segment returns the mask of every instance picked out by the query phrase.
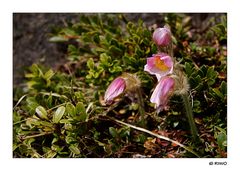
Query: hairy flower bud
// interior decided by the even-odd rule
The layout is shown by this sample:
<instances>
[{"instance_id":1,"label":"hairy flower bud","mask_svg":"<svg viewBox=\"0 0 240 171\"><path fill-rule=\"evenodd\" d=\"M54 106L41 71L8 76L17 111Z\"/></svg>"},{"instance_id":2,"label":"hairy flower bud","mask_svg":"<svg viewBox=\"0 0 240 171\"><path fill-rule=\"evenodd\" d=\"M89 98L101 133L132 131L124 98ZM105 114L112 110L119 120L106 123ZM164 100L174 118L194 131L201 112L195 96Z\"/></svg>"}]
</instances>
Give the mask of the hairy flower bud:
<instances>
[{"instance_id":1,"label":"hairy flower bud","mask_svg":"<svg viewBox=\"0 0 240 171\"><path fill-rule=\"evenodd\" d=\"M116 98L124 92L126 88L126 83L124 79L120 77L115 78L112 82L108 87L106 91L104 96L104 100L106 104L111 104L115 98Z\"/></svg>"},{"instance_id":2,"label":"hairy flower bud","mask_svg":"<svg viewBox=\"0 0 240 171\"><path fill-rule=\"evenodd\" d=\"M173 69L174 62L173 62L172 58L168 55L164 53L160 53L158 54L154 54L153 57L151 57L147 58L147 63L144 68L144 71L146 71L153 75L157 75L156 76L158 80L158 81L164 76L172 73Z\"/></svg>"},{"instance_id":3,"label":"hairy flower bud","mask_svg":"<svg viewBox=\"0 0 240 171\"><path fill-rule=\"evenodd\" d=\"M108 87L105 93L104 98L104 102L108 105L110 105L114 100L116 98L123 94L129 98L133 101L134 101L135 97L135 95L140 92L138 92L141 86L141 83L137 75L128 73L123 73L122 75L118 77L114 80L112 82Z\"/></svg>"},{"instance_id":4,"label":"hairy flower bud","mask_svg":"<svg viewBox=\"0 0 240 171\"><path fill-rule=\"evenodd\" d=\"M154 90L154 91L150 99L151 102L154 103L155 103L155 107L158 113L163 110L166 109L167 105L169 99L173 93L175 85L175 80L172 78L168 76L164 76L166 77L162 77L158 84Z\"/></svg>"},{"instance_id":5,"label":"hairy flower bud","mask_svg":"<svg viewBox=\"0 0 240 171\"><path fill-rule=\"evenodd\" d=\"M154 31L153 36L153 41L157 44L155 45L162 46L168 46L171 42L171 31L166 26L163 28L158 28Z\"/></svg>"}]
</instances>

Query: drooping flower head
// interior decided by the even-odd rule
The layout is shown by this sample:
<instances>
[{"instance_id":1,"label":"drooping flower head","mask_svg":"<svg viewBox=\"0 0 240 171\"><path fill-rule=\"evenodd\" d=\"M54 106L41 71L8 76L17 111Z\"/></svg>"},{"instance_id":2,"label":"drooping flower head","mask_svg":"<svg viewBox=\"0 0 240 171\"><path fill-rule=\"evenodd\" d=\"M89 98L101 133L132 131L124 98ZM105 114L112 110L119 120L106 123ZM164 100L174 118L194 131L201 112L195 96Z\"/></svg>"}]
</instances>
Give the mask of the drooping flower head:
<instances>
[{"instance_id":1,"label":"drooping flower head","mask_svg":"<svg viewBox=\"0 0 240 171\"><path fill-rule=\"evenodd\" d=\"M168 76L164 76L166 77L162 77L160 81L158 83L150 99L151 102L154 103L155 103L155 108L157 109L157 113L158 113L163 110L167 108L167 104L169 100L169 99L173 93L175 85L175 80L172 78Z\"/></svg>"},{"instance_id":2,"label":"drooping flower head","mask_svg":"<svg viewBox=\"0 0 240 171\"><path fill-rule=\"evenodd\" d=\"M173 62L172 58L168 55L164 53L160 53L158 54L154 54L153 57L151 57L147 58L147 63L144 68L144 71L146 71L153 75L157 75L156 76L158 80L158 81L164 76L172 73L173 69L174 62Z\"/></svg>"},{"instance_id":3,"label":"drooping flower head","mask_svg":"<svg viewBox=\"0 0 240 171\"><path fill-rule=\"evenodd\" d=\"M113 100L123 93L126 88L126 83L124 79L120 77L115 78L112 82L108 87L105 93L104 98L105 103L109 105L110 104L114 101Z\"/></svg>"},{"instance_id":4,"label":"drooping flower head","mask_svg":"<svg viewBox=\"0 0 240 171\"><path fill-rule=\"evenodd\" d=\"M157 44L155 45L162 46L168 46L171 42L171 32L169 28L165 26L162 28L158 28L154 31L153 36L153 41Z\"/></svg>"}]
</instances>

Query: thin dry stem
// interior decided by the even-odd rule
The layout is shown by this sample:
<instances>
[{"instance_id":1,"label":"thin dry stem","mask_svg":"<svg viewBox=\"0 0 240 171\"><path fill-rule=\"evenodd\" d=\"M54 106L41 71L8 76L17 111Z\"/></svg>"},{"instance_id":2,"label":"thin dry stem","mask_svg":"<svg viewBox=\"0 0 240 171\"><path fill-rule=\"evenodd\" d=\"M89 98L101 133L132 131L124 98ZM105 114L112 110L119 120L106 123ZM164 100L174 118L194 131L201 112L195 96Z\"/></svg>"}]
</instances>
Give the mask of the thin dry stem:
<instances>
[{"instance_id":1,"label":"thin dry stem","mask_svg":"<svg viewBox=\"0 0 240 171\"><path fill-rule=\"evenodd\" d=\"M178 145L188 151L195 155L195 156L200 157L198 154L188 147L187 147L184 145L176 141L164 136L156 134L146 129L132 125L121 121L111 117L105 116L108 118L116 122L129 127L137 130L151 135L164 140L169 141L177 145Z\"/></svg>"}]
</instances>

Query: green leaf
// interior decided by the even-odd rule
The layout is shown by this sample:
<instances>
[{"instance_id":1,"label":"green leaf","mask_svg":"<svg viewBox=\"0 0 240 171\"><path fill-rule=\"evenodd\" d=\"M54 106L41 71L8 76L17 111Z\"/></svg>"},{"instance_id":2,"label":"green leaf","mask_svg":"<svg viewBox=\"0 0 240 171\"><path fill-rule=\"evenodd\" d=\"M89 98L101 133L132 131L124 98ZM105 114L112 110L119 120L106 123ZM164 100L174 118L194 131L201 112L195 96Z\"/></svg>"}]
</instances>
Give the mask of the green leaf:
<instances>
[{"instance_id":1,"label":"green leaf","mask_svg":"<svg viewBox=\"0 0 240 171\"><path fill-rule=\"evenodd\" d=\"M106 49L100 47L96 47L94 50L96 53L97 51L97 55L98 53L102 53L106 52Z\"/></svg>"},{"instance_id":2,"label":"green leaf","mask_svg":"<svg viewBox=\"0 0 240 171\"><path fill-rule=\"evenodd\" d=\"M61 119L59 122L60 123L69 124L74 120L72 119Z\"/></svg>"},{"instance_id":3,"label":"green leaf","mask_svg":"<svg viewBox=\"0 0 240 171\"><path fill-rule=\"evenodd\" d=\"M51 108L53 100L51 93L50 92L49 98L48 96L46 103L47 101L47 107L50 108Z\"/></svg>"},{"instance_id":4,"label":"green leaf","mask_svg":"<svg viewBox=\"0 0 240 171\"><path fill-rule=\"evenodd\" d=\"M76 101L80 101L86 98L84 96L80 91L78 91L74 93L74 97L76 98Z\"/></svg>"},{"instance_id":5,"label":"green leaf","mask_svg":"<svg viewBox=\"0 0 240 171\"><path fill-rule=\"evenodd\" d=\"M216 129L222 133L226 134L226 130L218 126L215 126Z\"/></svg>"},{"instance_id":6,"label":"green leaf","mask_svg":"<svg viewBox=\"0 0 240 171\"><path fill-rule=\"evenodd\" d=\"M224 81L223 81L220 86L220 90L224 96L227 95L227 83Z\"/></svg>"},{"instance_id":7,"label":"green leaf","mask_svg":"<svg viewBox=\"0 0 240 171\"><path fill-rule=\"evenodd\" d=\"M222 150L224 150L227 144L227 138L226 134L222 133L219 133L217 136L217 142L219 146Z\"/></svg>"},{"instance_id":8,"label":"green leaf","mask_svg":"<svg viewBox=\"0 0 240 171\"><path fill-rule=\"evenodd\" d=\"M46 158L52 158L56 156L57 154L57 152L52 150L50 150L50 151L46 153L46 155L47 153Z\"/></svg>"},{"instance_id":9,"label":"green leaf","mask_svg":"<svg viewBox=\"0 0 240 171\"><path fill-rule=\"evenodd\" d=\"M80 151L75 145L71 145L69 148L70 151L77 155L81 154L80 153Z\"/></svg>"},{"instance_id":10,"label":"green leaf","mask_svg":"<svg viewBox=\"0 0 240 171\"><path fill-rule=\"evenodd\" d=\"M217 73L218 72L214 71L214 66L210 67L209 67L206 74L206 77L210 79L211 77L211 79L215 79L217 77Z\"/></svg>"},{"instance_id":11,"label":"green leaf","mask_svg":"<svg viewBox=\"0 0 240 171\"><path fill-rule=\"evenodd\" d=\"M136 136L135 141L140 143L144 143L147 139L147 137L145 135L141 134L140 134Z\"/></svg>"},{"instance_id":12,"label":"green leaf","mask_svg":"<svg viewBox=\"0 0 240 171\"><path fill-rule=\"evenodd\" d=\"M38 106L35 110L38 115L41 119L45 119L48 120L47 113L47 112L44 107L40 106Z\"/></svg>"},{"instance_id":13,"label":"green leaf","mask_svg":"<svg viewBox=\"0 0 240 171\"><path fill-rule=\"evenodd\" d=\"M222 99L223 97L224 99L224 95L218 90L220 89L214 88L212 89L215 94Z\"/></svg>"},{"instance_id":14,"label":"green leaf","mask_svg":"<svg viewBox=\"0 0 240 171\"><path fill-rule=\"evenodd\" d=\"M68 36L77 36L76 32L72 29L70 28L64 28L62 31L62 33Z\"/></svg>"},{"instance_id":15,"label":"green leaf","mask_svg":"<svg viewBox=\"0 0 240 171\"><path fill-rule=\"evenodd\" d=\"M27 107L30 113L33 114L37 111L35 111L36 109L39 105L34 97L27 97L26 101L27 103Z\"/></svg>"},{"instance_id":16,"label":"green leaf","mask_svg":"<svg viewBox=\"0 0 240 171\"><path fill-rule=\"evenodd\" d=\"M99 44L100 40L98 33L97 35L96 33L93 37L93 41L97 44Z\"/></svg>"},{"instance_id":17,"label":"green leaf","mask_svg":"<svg viewBox=\"0 0 240 171\"><path fill-rule=\"evenodd\" d=\"M202 80L200 76L200 75L195 76L197 77L193 77L191 76L189 80L190 80L191 87L194 88L198 87L198 89L200 85L202 81Z\"/></svg>"},{"instance_id":18,"label":"green leaf","mask_svg":"<svg viewBox=\"0 0 240 171\"><path fill-rule=\"evenodd\" d=\"M123 50L115 46L111 46L110 45L109 50L113 55L115 55L119 56L123 54L122 51Z\"/></svg>"},{"instance_id":19,"label":"green leaf","mask_svg":"<svg viewBox=\"0 0 240 171\"><path fill-rule=\"evenodd\" d=\"M72 117L76 116L75 106L71 103L67 103L66 106L66 114Z\"/></svg>"},{"instance_id":20,"label":"green leaf","mask_svg":"<svg viewBox=\"0 0 240 171\"><path fill-rule=\"evenodd\" d=\"M139 58L144 56L144 51L142 50L141 49L138 45L135 49L135 53Z\"/></svg>"},{"instance_id":21,"label":"green leaf","mask_svg":"<svg viewBox=\"0 0 240 171\"><path fill-rule=\"evenodd\" d=\"M116 47L119 47L118 41L116 39L112 39L110 42L110 44Z\"/></svg>"},{"instance_id":22,"label":"green leaf","mask_svg":"<svg viewBox=\"0 0 240 171\"><path fill-rule=\"evenodd\" d=\"M109 68L109 72L112 73L117 73L122 72L122 68L120 66L114 65L114 67L113 68Z\"/></svg>"},{"instance_id":23,"label":"green leaf","mask_svg":"<svg viewBox=\"0 0 240 171\"><path fill-rule=\"evenodd\" d=\"M129 105L129 110L138 110L139 108L139 104L137 103L131 103L130 107Z\"/></svg>"},{"instance_id":24,"label":"green leaf","mask_svg":"<svg viewBox=\"0 0 240 171\"><path fill-rule=\"evenodd\" d=\"M50 143L53 144L56 143L59 139L56 137L53 138L52 142ZM52 147L54 147L52 146ZM52 148L52 149L54 149Z\"/></svg>"},{"instance_id":25,"label":"green leaf","mask_svg":"<svg viewBox=\"0 0 240 171\"><path fill-rule=\"evenodd\" d=\"M110 65L111 57L106 54L107 53L103 53L101 54L100 55L100 61L103 66L109 66Z\"/></svg>"},{"instance_id":26,"label":"green leaf","mask_svg":"<svg viewBox=\"0 0 240 171\"><path fill-rule=\"evenodd\" d=\"M35 118L28 118L26 122L26 125L30 127L33 127L35 125L40 125L39 119Z\"/></svg>"},{"instance_id":27,"label":"green leaf","mask_svg":"<svg viewBox=\"0 0 240 171\"><path fill-rule=\"evenodd\" d=\"M81 121L86 121L87 115L85 107L83 103L82 102L78 102L75 109L76 110L76 114L80 116L77 118Z\"/></svg>"},{"instance_id":28,"label":"green leaf","mask_svg":"<svg viewBox=\"0 0 240 171\"><path fill-rule=\"evenodd\" d=\"M94 61L91 57L87 62L87 67L90 69L94 69Z\"/></svg>"},{"instance_id":29,"label":"green leaf","mask_svg":"<svg viewBox=\"0 0 240 171\"><path fill-rule=\"evenodd\" d=\"M30 68L31 72L36 76L42 76L42 71L37 64L33 64Z\"/></svg>"},{"instance_id":30,"label":"green leaf","mask_svg":"<svg viewBox=\"0 0 240 171\"><path fill-rule=\"evenodd\" d=\"M69 45L68 46L68 50L67 50L70 56L78 56L79 54L79 49L75 46L71 44Z\"/></svg>"},{"instance_id":31,"label":"green leaf","mask_svg":"<svg viewBox=\"0 0 240 171\"><path fill-rule=\"evenodd\" d=\"M190 77L192 75L193 71L191 65L187 62L185 62L185 71L188 77Z\"/></svg>"},{"instance_id":32,"label":"green leaf","mask_svg":"<svg viewBox=\"0 0 240 171\"><path fill-rule=\"evenodd\" d=\"M207 69L206 65L202 65L204 66L201 66L198 72L198 73L203 79L206 75L207 71Z\"/></svg>"},{"instance_id":33,"label":"green leaf","mask_svg":"<svg viewBox=\"0 0 240 171\"><path fill-rule=\"evenodd\" d=\"M67 135L65 138L66 143L68 144L72 144L77 142L77 140L73 137L71 135Z\"/></svg>"},{"instance_id":34,"label":"green leaf","mask_svg":"<svg viewBox=\"0 0 240 171\"><path fill-rule=\"evenodd\" d=\"M99 78L101 74L104 70L104 67L103 69L100 65L98 68L98 71L95 72L93 76L95 79Z\"/></svg>"},{"instance_id":35,"label":"green leaf","mask_svg":"<svg viewBox=\"0 0 240 171\"><path fill-rule=\"evenodd\" d=\"M53 127L52 123L51 123L47 121L39 121L39 123L43 126L53 128Z\"/></svg>"},{"instance_id":36,"label":"green leaf","mask_svg":"<svg viewBox=\"0 0 240 171\"><path fill-rule=\"evenodd\" d=\"M94 131L94 136L93 136L95 140L97 140L101 134L102 133L100 133L96 131Z\"/></svg>"},{"instance_id":37,"label":"green leaf","mask_svg":"<svg viewBox=\"0 0 240 171\"><path fill-rule=\"evenodd\" d=\"M129 137L130 135L130 128L128 127L124 127L119 130L121 131L118 131L120 135L120 137L123 137L121 138L125 137Z\"/></svg>"},{"instance_id":38,"label":"green leaf","mask_svg":"<svg viewBox=\"0 0 240 171\"><path fill-rule=\"evenodd\" d=\"M49 41L52 42L65 42L69 40L64 36L54 36L50 38Z\"/></svg>"},{"instance_id":39,"label":"green leaf","mask_svg":"<svg viewBox=\"0 0 240 171\"><path fill-rule=\"evenodd\" d=\"M115 137L114 138L118 136L117 130L113 127L109 127L109 133L113 136L111 137Z\"/></svg>"},{"instance_id":40,"label":"green leaf","mask_svg":"<svg viewBox=\"0 0 240 171\"><path fill-rule=\"evenodd\" d=\"M179 125L179 121L175 121L177 122L173 122L173 127L175 128Z\"/></svg>"},{"instance_id":41,"label":"green leaf","mask_svg":"<svg viewBox=\"0 0 240 171\"><path fill-rule=\"evenodd\" d=\"M207 84L210 86L214 84L215 83L215 79L212 78L207 80Z\"/></svg>"},{"instance_id":42,"label":"green leaf","mask_svg":"<svg viewBox=\"0 0 240 171\"><path fill-rule=\"evenodd\" d=\"M66 107L62 106L60 107L59 107L53 115L53 121L54 123L58 123L61 119L63 116L65 112L65 108Z\"/></svg>"},{"instance_id":43,"label":"green leaf","mask_svg":"<svg viewBox=\"0 0 240 171\"><path fill-rule=\"evenodd\" d=\"M36 75L32 73L29 73L25 74L25 77L28 78L32 78L36 77Z\"/></svg>"},{"instance_id":44,"label":"green leaf","mask_svg":"<svg viewBox=\"0 0 240 171\"><path fill-rule=\"evenodd\" d=\"M50 80L54 74L54 73L51 69L49 70L44 74L44 78L47 80Z\"/></svg>"},{"instance_id":45,"label":"green leaf","mask_svg":"<svg viewBox=\"0 0 240 171\"><path fill-rule=\"evenodd\" d=\"M202 112L201 103L199 100L194 100L193 103L193 111L196 113L201 113Z\"/></svg>"}]
</instances>

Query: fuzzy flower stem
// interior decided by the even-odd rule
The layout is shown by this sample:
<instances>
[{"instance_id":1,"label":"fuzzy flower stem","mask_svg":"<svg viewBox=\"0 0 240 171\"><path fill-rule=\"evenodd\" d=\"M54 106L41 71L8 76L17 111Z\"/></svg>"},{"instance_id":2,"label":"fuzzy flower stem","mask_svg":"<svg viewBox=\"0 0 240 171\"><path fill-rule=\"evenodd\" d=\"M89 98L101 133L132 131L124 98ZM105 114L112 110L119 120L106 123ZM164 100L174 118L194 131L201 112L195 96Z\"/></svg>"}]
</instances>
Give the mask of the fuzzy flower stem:
<instances>
[{"instance_id":1,"label":"fuzzy flower stem","mask_svg":"<svg viewBox=\"0 0 240 171\"><path fill-rule=\"evenodd\" d=\"M168 53L172 58L174 54L173 53L173 42L171 42L168 48Z\"/></svg>"},{"instance_id":2,"label":"fuzzy flower stem","mask_svg":"<svg viewBox=\"0 0 240 171\"><path fill-rule=\"evenodd\" d=\"M145 123L144 117L145 113L144 107L144 103L141 90L140 88L137 88L136 92L137 92L138 103L139 105L140 121L140 125L143 127L145 127L146 124Z\"/></svg>"},{"instance_id":3,"label":"fuzzy flower stem","mask_svg":"<svg viewBox=\"0 0 240 171\"><path fill-rule=\"evenodd\" d=\"M188 94L186 93L184 94L182 94L182 98L185 106L186 112L186 113L188 120L192 136L195 143L199 142L199 139L197 130L194 120L193 116L192 109L188 96Z\"/></svg>"}]
</instances>

